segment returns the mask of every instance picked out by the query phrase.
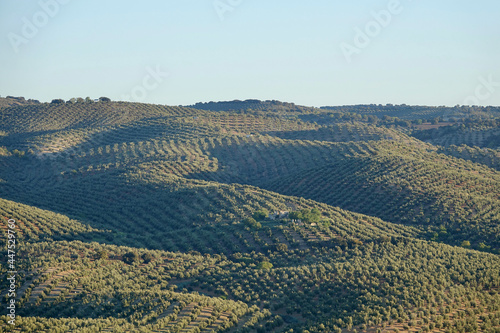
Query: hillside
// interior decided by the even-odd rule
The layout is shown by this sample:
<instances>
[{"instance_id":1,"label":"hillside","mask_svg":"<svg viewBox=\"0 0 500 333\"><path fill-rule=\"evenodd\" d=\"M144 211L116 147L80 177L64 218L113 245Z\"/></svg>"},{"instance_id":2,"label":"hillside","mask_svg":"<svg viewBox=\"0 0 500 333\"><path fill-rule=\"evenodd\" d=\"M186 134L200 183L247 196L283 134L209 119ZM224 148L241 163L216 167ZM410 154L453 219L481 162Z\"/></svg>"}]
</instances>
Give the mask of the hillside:
<instances>
[{"instance_id":1,"label":"hillside","mask_svg":"<svg viewBox=\"0 0 500 333\"><path fill-rule=\"evenodd\" d=\"M500 149L500 119L493 119L491 120L487 120L467 121L453 126L443 127L436 129L431 129L417 132L413 135L418 139L429 142L436 145L445 146L456 145L454 146L466 145L471 147L476 146L482 148Z\"/></svg>"},{"instance_id":2,"label":"hillside","mask_svg":"<svg viewBox=\"0 0 500 333\"><path fill-rule=\"evenodd\" d=\"M463 146L434 146L433 141L423 142L403 124L396 124L394 119L376 119L339 111L308 109L289 103L249 100L180 107L120 102L60 102L9 106L0 109L0 213L2 234L7 235L8 219L16 220L17 260L17 332L463 332L498 332L500 328L500 217L498 149ZM7 269L2 264L0 297L7 301ZM426 113L423 108L408 106L401 120ZM0 317L0 329L8 332L7 317ZM492 126L475 128L486 136ZM1 237L2 248L7 246L7 237ZM0 256L7 263L6 250ZM495 114L487 108L480 112Z\"/></svg>"},{"instance_id":3,"label":"hillside","mask_svg":"<svg viewBox=\"0 0 500 333\"><path fill-rule=\"evenodd\" d=\"M500 107L485 107L475 106L471 107L467 106L446 107L442 106L438 107L429 106L395 105L390 104L382 105L371 104L371 105L336 106L327 106L321 107L321 109L334 111L344 113L354 113L362 115L373 115L383 119L384 116L393 117L397 117L401 119L412 120L420 119L425 120L440 118L445 121L482 117L489 118L497 118L500 114Z\"/></svg>"},{"instance_id":4,"label":"hillside","mask_svg":"<svg viewBox=\"0 0 500 333\"><path fill-rule=\"evenodd\" d=\"M391 222L418 225L436 233L437 238L458 246L465 241L470 241L475 248L490 246L496 249L500 249L499 211L499 179L497 173L491 170L440 156L436 154L425 154L409 157L384 156L380 154L374 157L362 156L343 159L329 165L312 169L272 181L262 187L284 194L301 196L350 210L378 217ZM446 230L454 230L450 233L439 234Z\"/></svg>"},{"instance_id":5,"label":"hillside","mask_svg":"<svg viewBox=\"0 0 500 333\"><path fill-rule=\"evenodd\" d=\"M45 132L67 129L84 128L93 128L112 125L124 124L128 122L145 118L152 118L164 116L176 116L180 115L184 116L197 114L202 112L185 108L122 102L105 102L101 101L97 102L91 102L67 103L46 103L31 105L18 105L5 108L0 111L0 130L12 133L22 133Z\"/></svg>"}]
</instances>

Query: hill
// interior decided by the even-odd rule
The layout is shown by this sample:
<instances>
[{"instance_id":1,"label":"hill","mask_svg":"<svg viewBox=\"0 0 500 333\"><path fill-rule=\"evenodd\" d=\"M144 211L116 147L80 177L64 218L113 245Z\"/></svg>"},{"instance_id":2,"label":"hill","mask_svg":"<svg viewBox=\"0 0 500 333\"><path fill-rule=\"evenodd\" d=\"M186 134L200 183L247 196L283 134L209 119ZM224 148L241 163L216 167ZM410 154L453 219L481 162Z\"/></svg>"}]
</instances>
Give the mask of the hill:
<instances>
[{"instance_id":1,"label":"hill","mask_svg":"<svg viewBox=\"0 0 500 333\"><path fill-rule=\"evenodd\" d=\"M20 97L9 96L5 97L0 97L0 109L12 106L23 105L31 105L31 104L35 105L41 103L37 100L30 99L26 100L24 97Z\"/></svg>"},{"instance_id":2,"label":"hill","mask_svg":"<svg viewBox=\"0 0 500 333\"><path fill-rule=\"evenodd\" d=\"M386 119L337 110L312 109L274 101L238 101L179 107L106 101L73 103L57 101L53 103L19 105L0 108L0 218L16 220L16 332L404 332L498 332L500 328L500 263L497 252L500 247L498 149L463 146L437 146L420 140L404 120L428 112L419 107L408 107L408 116ZM1 266L0 298L8 302L7 267ZM9 332L8 317L0 317L0 329ZM5 263L10 259L4 250L0 257ZM493 117L495 111L486 108L481 111ZM483 134L492 127L476 127ZM7 235L8 224L3 224L2 233ZM4 249L9 239L0 238Z\"/></svg>"},{"instance_id":3,"label":"hill","mask_svg":"<svg viewBox=\"0 0 500 333\"><path fill-rule=\"evenodd\" d=\"M113 102L97 101L72 103L61 101L59 102L46 103L30 105L18 105L0 109L0 130L13 133L22 133L45 132L67 129L86 128L93 128L112 125L124 124L128 122L145 118L151 118L163 116L193 115L201 112L179 107L173 107L157 105L121 102Z\"/></svg>"},{"instance_id":4,"label":"hill","mask_svg":"<svg viewBox=\"0 0 500 333\"><path fill-rule=\"evenodd\" d=\"M482 148L500 149L500 119L493 119L491 120L487 120L465 121L461 124L457 124L453 126L443 127L421 131L414 133L414 136L419 139L436 145L447 146L456 145L454 146L466 145L471 147L476 146Z\"/></svg>"},{"instance_id":5,"label":"hill","mask_svg":"<svg viewBox=\"0 0 500 333\"><path fill-rule=\"evenodd\" d=\"M249 99L243 101L239 100L219 102L215 102L197 103L188 107L202 110L217 111L254 111L277 112L295 112L302 113L314 110L313 107L300 106L293 103L282 102L274 100L269 100L263 101L255 99Z\"/></svg>"},{"instance_id":6,"label":"hill","mask_svg":"<svg viewBox=\"0 0 500 333\"><path fill-rule=\"evenodd\" d=\"M491 118L497 118L500 114L500 107L495 107L491 106L487 107L473 106L474 107L464 106L447 107L441 106L437 107L431 106L413 106L404 104L400 105L389 104L385 105L369 104L371 105L325 106L320 109L346 113L354 113L362 115L373 115L379 118L388 117L395 117L408 120L430 120L438 118L444 121L450 121L471 118L478 118L482 117Z\"/></svg>"},{"instance_id":7,"label":"hill","mask_svg":"<svg viewBox=\"0 0 500 333\"><path fill-rule=\"evenodd\" d=\"M396 153L388 156L382 152L374 156L361 156L339 159L336 163L277 179L260 186L283 194L298 195L353 211L378 217L391 222L417 225L435 233L435 239L441 239L456 245L466 242L471 242L475 248L489 246L500 249L498 183L499 179L496 171L450 158L437 154L417 152L411 156ZM453 230L450 234L445 230Z\"/></svg>"}]
</instances>

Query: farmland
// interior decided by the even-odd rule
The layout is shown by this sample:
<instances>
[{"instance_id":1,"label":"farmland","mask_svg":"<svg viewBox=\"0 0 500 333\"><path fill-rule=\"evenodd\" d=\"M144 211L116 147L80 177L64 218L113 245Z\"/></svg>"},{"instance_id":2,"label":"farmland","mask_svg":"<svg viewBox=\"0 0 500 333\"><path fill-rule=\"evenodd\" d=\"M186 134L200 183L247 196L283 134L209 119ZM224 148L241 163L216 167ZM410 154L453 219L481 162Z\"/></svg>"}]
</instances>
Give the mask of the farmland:
<instances>
[{"instance_id":1,"label":"farmland","mask_svg":"<svg viewBox=\"0 0 500 333\"><path fill-rule=\"evenodd\" d=\"M15 219L17 230L16 328L7 325L8 316L0 317L0 331L33 332L500 332L500 193L498 108L444 108L413 106L306 107L284 102L254 100L174 106L106 101L56 101L45 103L17 98L1 99L0 108L0 211L2 248L6 248L7 220ZM7 300L7 269L1 265L1 302ZM431 122L443 125L433 129L420 126ZM5 250L0 255L2 262L8 262Z\"/></svg>"}]
</instances>

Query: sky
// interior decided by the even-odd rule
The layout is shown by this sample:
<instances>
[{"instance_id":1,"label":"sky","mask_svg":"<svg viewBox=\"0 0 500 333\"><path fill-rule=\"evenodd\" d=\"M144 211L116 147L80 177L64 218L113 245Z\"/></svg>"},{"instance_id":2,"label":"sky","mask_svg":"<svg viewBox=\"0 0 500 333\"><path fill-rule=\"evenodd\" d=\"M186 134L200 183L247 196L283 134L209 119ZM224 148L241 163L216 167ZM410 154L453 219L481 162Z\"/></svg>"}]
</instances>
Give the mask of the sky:
<instances>
[{"instance_id":1,"label":"sky","mask_svg":"<svg viewBox=\"0 0 500 333\"><path fill-rule=\"evenodd\" d=\"M36 1L0 0L0 96L22 96L46 102L56 98L88 97L172 105L188 105L200 102L246 99L277 100L312 106L368 104L453 105L500 105L500 0L371 0L313 0L147 0L143 1L113 0L44 0Z\"/></svg>"}]
</instances>

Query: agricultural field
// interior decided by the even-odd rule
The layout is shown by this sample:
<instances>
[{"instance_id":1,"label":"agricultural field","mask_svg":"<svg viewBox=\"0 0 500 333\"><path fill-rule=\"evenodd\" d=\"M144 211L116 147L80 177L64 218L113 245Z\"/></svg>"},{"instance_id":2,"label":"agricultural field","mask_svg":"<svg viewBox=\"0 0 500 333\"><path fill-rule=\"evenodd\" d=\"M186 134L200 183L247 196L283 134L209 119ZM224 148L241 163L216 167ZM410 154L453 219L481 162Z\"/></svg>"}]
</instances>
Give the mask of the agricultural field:
<instances>
[{"instance_id":1,"label":"agricultural field","mask_svg":"<svg viewBox=\"0 0 500 333\"><path fill-rule=\"evenodd\" d=\"M417 106L361 106L315 108L274 101L255 100L201 103L186 107L107 101L77 100L46 103L17 98L0 98L0 240L2 249L8 248L9 220L16 222L16 327L9 325L5 310L0 313L0 332L388 332L500 332L500 164L498 108L441 108ZM3 305L8 299L8 251L1 250L0 297ZM442 125L435 129L417 128L429 120Z\"/></svg>"}]
</instances>

